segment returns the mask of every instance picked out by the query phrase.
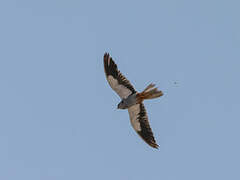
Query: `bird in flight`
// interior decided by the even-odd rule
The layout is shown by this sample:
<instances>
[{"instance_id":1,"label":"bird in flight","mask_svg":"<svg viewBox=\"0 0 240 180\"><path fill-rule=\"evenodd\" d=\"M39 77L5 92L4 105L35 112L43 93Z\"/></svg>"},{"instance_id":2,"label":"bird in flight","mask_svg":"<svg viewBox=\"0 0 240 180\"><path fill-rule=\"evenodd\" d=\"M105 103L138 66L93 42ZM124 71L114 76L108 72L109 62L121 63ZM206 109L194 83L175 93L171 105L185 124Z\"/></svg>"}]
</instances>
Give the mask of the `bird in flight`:
<instances>
[{"instance_id":1,"label":"bird in flight","mask_svg":"<svg viewBox=\"0 0 240 180\"><path fill-rule=\"evenodd\" d=\"M108 53L104 53L104 59L103 57L105 74L108 82L112 89L119 95L122 100L121 101L118 105L118 109L128 109L131 124L134 129L144 141L152 147L154 148L158 148L159 147L154 138L153 133L149 124L147 113L144 106L143 101L143 100L148 99L152 99L157 98L163 95L162 91L160 91L156 88L154 86L156 85L152 84L148 85L143 91L139 93L135 90L133 86L122 74L118 69L117 66L110 55Z\"/></svg>"}]
</instances>

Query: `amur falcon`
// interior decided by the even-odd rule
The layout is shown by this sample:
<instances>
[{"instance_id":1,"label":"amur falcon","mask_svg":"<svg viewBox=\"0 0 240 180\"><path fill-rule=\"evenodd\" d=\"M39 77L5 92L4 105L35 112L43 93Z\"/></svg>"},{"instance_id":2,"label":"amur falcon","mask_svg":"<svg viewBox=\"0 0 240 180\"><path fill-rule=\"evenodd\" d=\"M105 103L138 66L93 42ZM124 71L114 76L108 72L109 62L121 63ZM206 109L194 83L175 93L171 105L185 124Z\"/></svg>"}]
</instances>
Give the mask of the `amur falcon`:
<instances>
[{"instance_id":1,"label":"amur falcon","mask_svg":"<svg viewBox=\"0 0 240 180\"><path fill-rule=\"evenodd\" d=\"M158 148L159 147L154 138L153 133L149 124L147 113L144 106L143 101L143 100L148 99L152 99L157 98L163 95L162 91L160 91L156 88L154 86L156 85L152 84L148 85L143 91L139 93L135 90L133 86L121 73L118 69L117 66L110 55L108 53L104 53L104 59L103 57L105 74L108 82L112 89L119 95L122 100L121 101L118 105L118 109L128 109L131 124L134 129L143 140L152 147L154 148Z\"/></svg>"}]
</instances>

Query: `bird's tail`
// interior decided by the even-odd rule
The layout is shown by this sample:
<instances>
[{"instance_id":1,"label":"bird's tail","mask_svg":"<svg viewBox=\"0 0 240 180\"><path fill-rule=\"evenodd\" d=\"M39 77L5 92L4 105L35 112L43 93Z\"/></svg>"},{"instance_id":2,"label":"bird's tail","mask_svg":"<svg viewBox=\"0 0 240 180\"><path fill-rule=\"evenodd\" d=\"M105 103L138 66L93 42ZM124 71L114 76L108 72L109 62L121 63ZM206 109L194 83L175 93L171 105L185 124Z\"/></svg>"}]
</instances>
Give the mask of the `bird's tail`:
<instances>
[{"instance_id":1,"label":"bird's tail","mask_svg":"<svg viewBox=\"0 0 240 180\"><path fill-rule=\"evenodd\" d=\"M137 94L137 98L139 102L141 102L145 99L152 99L157 98L163 95L163 92L158 90L155 86L154 88L155 84L151 84L147 86L142 92Z\"/></svg>"}]
</instances>

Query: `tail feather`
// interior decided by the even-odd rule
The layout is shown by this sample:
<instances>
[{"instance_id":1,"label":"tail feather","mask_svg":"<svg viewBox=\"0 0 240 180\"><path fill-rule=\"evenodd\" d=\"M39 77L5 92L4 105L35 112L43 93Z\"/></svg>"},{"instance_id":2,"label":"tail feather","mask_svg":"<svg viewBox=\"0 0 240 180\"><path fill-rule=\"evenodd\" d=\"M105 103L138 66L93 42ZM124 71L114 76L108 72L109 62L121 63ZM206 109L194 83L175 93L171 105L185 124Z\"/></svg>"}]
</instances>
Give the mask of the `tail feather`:
<instances>
[{"instance_id":1,"label":"tail feather","mask_svg":"<svg viewBox=\"0 0 240 180\"><path fill-rule=\"evenodd\" d=\"M156 85L152 83L150 84L145 88L143 92L146 92L155 86Z\"/></svg>"},{"instance_id":2,"label":"tail feather","mask_svg":"<svg viewBox=\"0 0 240 180\"><path fill-rule=\"evenodd\" d=\"M151 84L147 86L144 90L144 91L138 94L138 98L139 102L141 102L145 99L152 99L157 98L163 95L163 92L158 90L157 88L154 88L155 84Z\"/></svg>"}]
</instances>

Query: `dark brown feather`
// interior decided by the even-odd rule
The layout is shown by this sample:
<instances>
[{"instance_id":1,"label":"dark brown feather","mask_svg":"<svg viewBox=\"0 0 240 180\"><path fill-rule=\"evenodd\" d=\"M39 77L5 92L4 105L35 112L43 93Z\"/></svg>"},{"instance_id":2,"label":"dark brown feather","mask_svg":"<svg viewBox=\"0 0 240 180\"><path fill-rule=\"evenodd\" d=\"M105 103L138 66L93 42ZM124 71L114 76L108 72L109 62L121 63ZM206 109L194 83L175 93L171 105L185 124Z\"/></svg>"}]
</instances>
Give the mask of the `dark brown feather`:
<instances>
[{"instance_id":1,"label":"dark brown feather","mask_svg":"<svg viewBox=\"0 0 240 180\"><path fill-rule=\"evenodd\" d=\"M136 92L136 91L129 81L125 78L118 69L117 66L113 60L112 57L110 57L109 53L105 53L104 56L104 67L105 73L108 78L109 75L113 76L113 78L117 79L118 83L123 85L128 88L128 89L132 91L132 94ZM109 59L109 64L108 62Z\"/></svg>"},{"instance_id":2,"label":"dark brown feather","mask_svg":"<svg viewBox=\"0 0 240 180\"><path fill-rule=\"evenodd\" d=\"M140 106L140 110L138 118L140 123L141 131L137 131L137 132L144 141L151 146L151 147L159 149L157 148L159 147L154 138L154 136L150 126L148 120L147 114L143 104L141 102Z\"/></svg>"}]
</instances>

